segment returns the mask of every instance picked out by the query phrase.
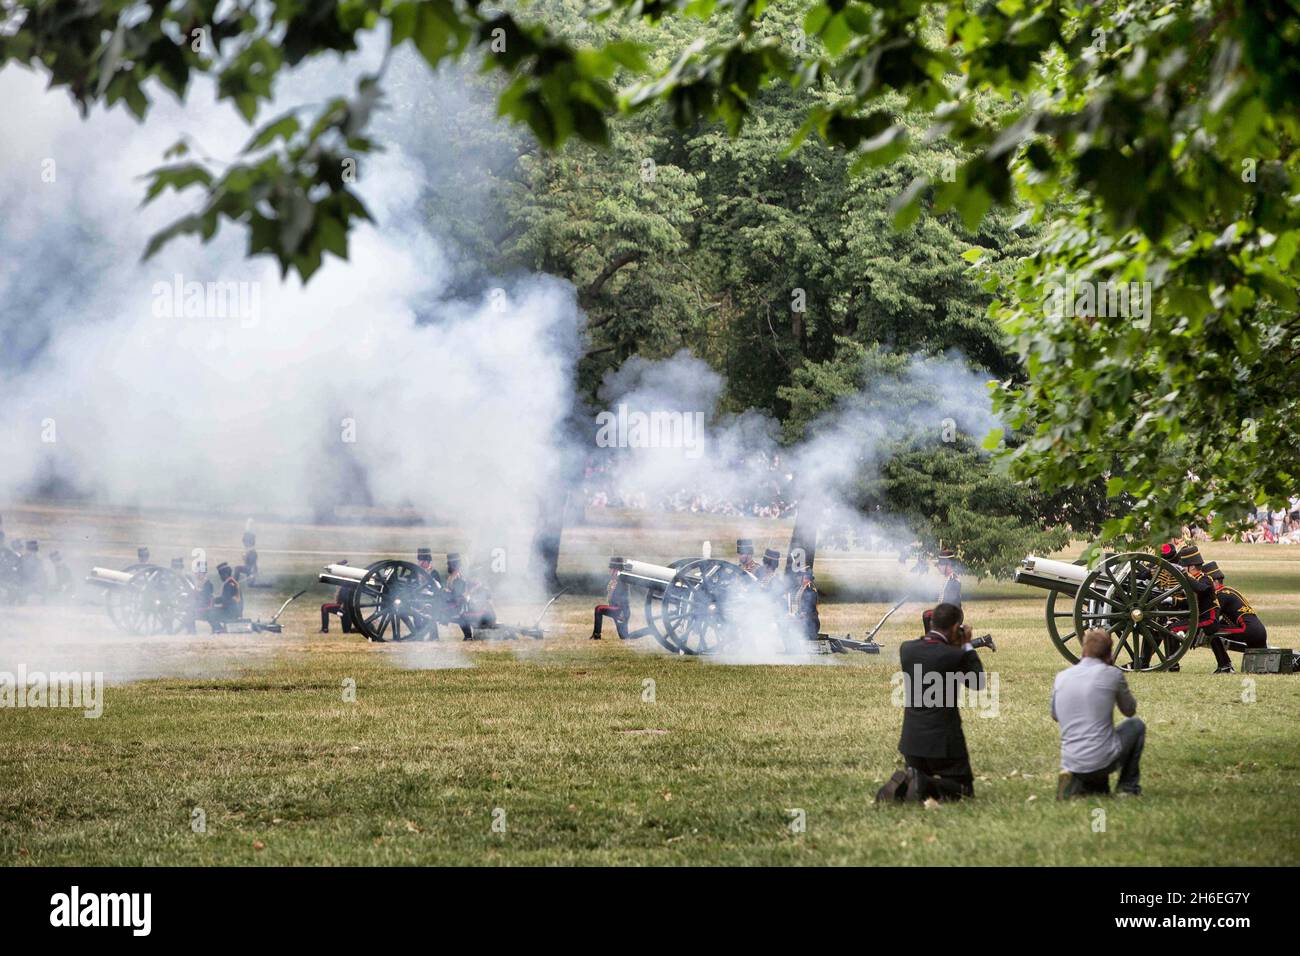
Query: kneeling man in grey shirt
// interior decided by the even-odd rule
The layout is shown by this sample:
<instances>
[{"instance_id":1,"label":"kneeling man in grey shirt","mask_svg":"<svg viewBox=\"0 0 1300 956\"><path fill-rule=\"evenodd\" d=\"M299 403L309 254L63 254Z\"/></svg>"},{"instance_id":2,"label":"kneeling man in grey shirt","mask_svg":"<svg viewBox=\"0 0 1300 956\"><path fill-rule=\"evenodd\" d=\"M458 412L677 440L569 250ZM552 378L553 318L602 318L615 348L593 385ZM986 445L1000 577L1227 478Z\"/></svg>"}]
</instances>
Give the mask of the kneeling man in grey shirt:
<instances>
[{"instance_id":1,"label":"kneeling man in grey shirt","mask_svg":"<svg viewBox=\"0 0 1300 956\"><path fill-rule=\"evenodd\" d=\"M1117 792L1134 796L1141 793L1139 764L1145 740L1145 723L1135 716L1136 701L1127 685L1123 671L1112 665L1112 638L1106 630L1092 629L1084 635L1081 661L1057 674L1051 699L1051 716L1060 724L1061 744L1061 771L1057 797L1063 799L1085 793L1109 793L1109 775L1118 771ZM1113 726L1113 711L1116 707L1127 719Z\"/></svg>"}]
</instances>

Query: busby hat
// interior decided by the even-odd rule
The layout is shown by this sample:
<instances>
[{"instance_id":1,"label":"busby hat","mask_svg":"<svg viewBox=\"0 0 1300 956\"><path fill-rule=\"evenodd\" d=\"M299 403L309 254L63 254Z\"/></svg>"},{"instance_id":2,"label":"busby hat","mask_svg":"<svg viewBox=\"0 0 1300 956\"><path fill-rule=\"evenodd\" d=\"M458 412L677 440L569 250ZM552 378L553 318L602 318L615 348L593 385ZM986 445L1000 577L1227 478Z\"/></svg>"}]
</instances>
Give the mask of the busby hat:
<instances>
[{"instance_id":1,"label":"busby hat","mask_svg":"<svg viewBox=\"0 0 1300 956\"><path fill-rule=\"evenodd\" d=\"M754 547L752 539L744 538L739 538L736 543L736 553L739 555L752 555L754 552Z\"/></svg>"},{"instance_id":2,"label":"busby hat","mask_svg":"<svg viewBox=\"0 0 1300 956\"><path fill-rule=\"evenodd\" d=\"M779 550L771 548L767 548L764 552L763 559L763 564L774 569L779 563L781 555Z\"/></svg>"},{"instance_id":3,"label":"busby hat","mask_svg":"<svg viewBox=\"0 0 1300 956\"><path fill-rule=\"evenodd\" d=\"M447 565L448 571L453 571L459 569L461 562L461 557L459 553L453 552L447 553Z\"/></svg>"},{"instance_id":4,"label":"busby hat","mask_svg":"<svg viewBox=\"0 0 1300 956\"><path fill-rule=\"evenodd\" d=\"M417 561L432 561L432 552L430 548L426 547L419 547L417 550Z\"/></svg>"},{"instance_id":5,"label":"busby hat","mask_svg":"<svg viewBox=\"0 0 1300 956\"><path fill-rule=\"evenodd\" d=\"M242 542L244 546L250 548L254 546L256 541L256 538L254 533L250 531L246 531L242 537Z\"/></svg>"},{"instance_id":6,"label":"busby hat","mask_svg":"<svg viewBox=\"0 0 1300 956\"><path fill-rule=\"evenodd\" d=\"M955 561L957 558L955 551L949 547L942 547L938 555L938 561Z\"/></svg>"},{"instance_id":7,"label":"busby hat","mask_svg":"<svg viewBox=\"0 0 1300 956\"><path fill-rule=\"evenodd\" d=\"M1176 561L1178 556L1178 549L1176 544L1171 542L1160 545L1159 550L1160 557L1170 561Z\"/></svg>"},{"instance_id":8,"label":"busby hat","mask_svg":"<svg viewBox=\"0 0 1300 956\"><path fill-rule=\"evenodd\" d=\"M1220 570L1217 561L1206 561L1201 567L1202 572L1206 574L1212 574Z\"/></svg>"},{"instance_id":9,"label":"busby hat","mask_svg":"<svg viewBox=\"0 0 1300 956\"><path fill-rule=\"evenodd\" d=\"M150 553L148 547L142 546L137 548L137 560L142 563L147 563L149 559Z\"/></svg>"},{"instance_id":10,"label":"busby hat","mask_svg":"<svg viewBox=\"0 0 1300 956\"><path fill-rule=\"evenodd\" d=\"M231 566L226 562L222 562L218 564L217 569L218 575L223 578L229 576L231 572Z\"/></svg>"},{"instance_id":11,"label":"busby hat","mask_svg":"<svg viewBox=\"0 0 1300 956\"><path fill-rule=\"evenodd\" d=\"M1178 551L1178 559L1179 563L1185 566L1200 566L1205 563L1198 547L1194 544L1189 544Z\"/></svg>"},{"instance_id":12,"label":"busby hat","mask_svg":"<svg viewBox=\"0 0 1300 956\"><path fill-rule=\"evenodd\" d=\"M609 560L608 566L610 570L623 570L626 562L624 557L618 556L611 556Z\"/></svg>"}]
</instances>

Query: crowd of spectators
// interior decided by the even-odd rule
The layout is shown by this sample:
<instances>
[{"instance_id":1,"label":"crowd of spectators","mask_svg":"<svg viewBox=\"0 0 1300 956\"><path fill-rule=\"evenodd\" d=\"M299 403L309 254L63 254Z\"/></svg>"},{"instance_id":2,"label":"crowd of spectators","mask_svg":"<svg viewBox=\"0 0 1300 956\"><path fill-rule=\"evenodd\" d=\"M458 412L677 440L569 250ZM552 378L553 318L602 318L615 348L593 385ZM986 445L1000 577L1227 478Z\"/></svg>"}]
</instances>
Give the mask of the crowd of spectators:
<instances>
[{"instance_id":1,"label":"crowd of spectators","mask_svg":"<svg viewBox=\"0 0 1300 956\"><path fill-rule=\"evenodd\" d=\"M1238 540L1250 543L1273 543L1287 545L1293 544L1300 545L1300 495L1290 497L1287 510L1257 509L1254 526L1239 535Z\"/></svg>"}]
</instances>

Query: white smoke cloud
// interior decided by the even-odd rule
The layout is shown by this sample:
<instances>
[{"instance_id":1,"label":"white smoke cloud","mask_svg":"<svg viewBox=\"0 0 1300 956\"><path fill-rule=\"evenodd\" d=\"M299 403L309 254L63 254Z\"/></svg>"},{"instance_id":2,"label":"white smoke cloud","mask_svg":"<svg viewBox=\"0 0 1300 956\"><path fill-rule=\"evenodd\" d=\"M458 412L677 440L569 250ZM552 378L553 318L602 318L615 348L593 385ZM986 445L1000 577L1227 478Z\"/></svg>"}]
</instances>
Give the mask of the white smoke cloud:
<instances>
[{"instance_id":1,"label":"white smoke cloud","mask_svg":"<svg viewBox=\"0 0 1300 956\"><path fill-rule=\"evenodd\" d=\"M13 497L54 475L106 502L127 506L165 504L293 514L339 502L341 462L356 476L356 499L453 521L480 537L481 548L507 547L525 558L538 499L555 479L551 447L571 399L572 373L581 327L572 289L558 280L530 278L483 289L471 300L449 298L450 271L435 231L419 215L421 195L436 159L417 135L402 136L408 116L384 120L385 153L364 161L358 189L378 224L353 231L348 262L329 260L305 288L294 276L282 282L272 259L246 259L243 231L229 227L208 245L179 239L148 263L138 261L150 234L193 205L191 196L140 209L144 175L184 132L203 151L230 158L250 135L242 121L199 86L184 107L162 97L143 127L117 109L82 120L62 94L42 92L36 75L10 68L0 72L0 96L13 107L0 148L0 176L24 186L4 200L0 230L0 299L25 314L10 314L0 328L13 346L0 368L7 413L0 422L0 497ZM265 115L273 115L295 101L343 91L360 66L334 72L325 67L295 75ZM242 285L244 309L225 316L184 314L184 303L194 283ZM54 182L40 179L46 160L54 160Z\"/></svg>"}]
</instances>

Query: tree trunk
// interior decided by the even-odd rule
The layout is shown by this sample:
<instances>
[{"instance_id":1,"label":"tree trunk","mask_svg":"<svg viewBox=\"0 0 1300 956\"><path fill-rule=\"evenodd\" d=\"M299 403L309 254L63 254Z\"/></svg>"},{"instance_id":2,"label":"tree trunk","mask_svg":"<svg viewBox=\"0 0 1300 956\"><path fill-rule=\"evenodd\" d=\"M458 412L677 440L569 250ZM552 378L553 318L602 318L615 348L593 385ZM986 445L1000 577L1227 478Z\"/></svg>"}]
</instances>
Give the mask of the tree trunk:
<instances>
[{"instance_id":1,"label":"tree trunk","mask_svg":"<svg viewBox=\"0 0 1300 956\"><path fill-rule=\"evenodd\" d=\"M786 573L796 570L794 558L797 553L802 552L802 566L811 570L814 564L817 547L817 542L823 509L821 502L815 498L807 498L799 497L796 513L795 522L790 541L786 562Z\"/></svg>"}]
</instances>

